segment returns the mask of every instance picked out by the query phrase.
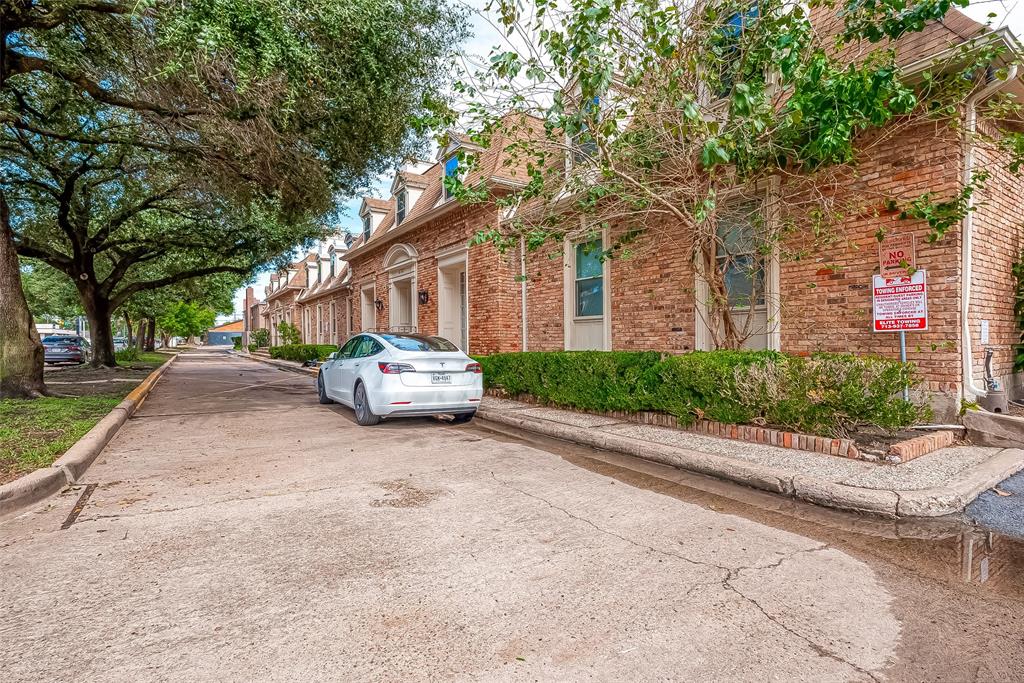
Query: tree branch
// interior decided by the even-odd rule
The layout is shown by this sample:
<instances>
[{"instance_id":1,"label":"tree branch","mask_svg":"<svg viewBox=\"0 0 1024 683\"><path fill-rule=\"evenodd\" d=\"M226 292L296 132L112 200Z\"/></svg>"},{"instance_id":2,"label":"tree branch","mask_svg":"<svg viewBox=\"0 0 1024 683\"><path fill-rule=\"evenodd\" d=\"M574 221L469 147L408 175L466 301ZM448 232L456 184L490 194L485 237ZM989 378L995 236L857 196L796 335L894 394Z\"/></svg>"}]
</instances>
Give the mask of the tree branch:
<instances>
[{"instance_id":1,"label":"tree branch","mask_svg":"<svg viewBox=\"0 0 1024 683\"><path fill-rule=\"evenodd\" d=\"M173 275L148 281L134 283L125 287L110 299L113 310L118 307L133 294L142 291L161 288L187 280L218 273L235 273L244 275L250 272L249 268L234 266L216 266L181 272Z\"/></svg>"}]
</instances>

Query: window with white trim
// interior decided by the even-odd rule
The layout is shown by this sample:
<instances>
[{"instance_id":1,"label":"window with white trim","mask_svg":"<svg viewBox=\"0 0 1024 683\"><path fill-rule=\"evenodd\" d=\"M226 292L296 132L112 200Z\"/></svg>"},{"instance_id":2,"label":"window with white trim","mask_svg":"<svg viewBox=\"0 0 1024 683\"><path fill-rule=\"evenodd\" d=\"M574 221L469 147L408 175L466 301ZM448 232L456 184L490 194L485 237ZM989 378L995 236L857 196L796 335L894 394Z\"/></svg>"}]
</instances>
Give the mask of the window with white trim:
<instances>
[{"instance_id":1,"label":"window with white trim","mask_svg":"<svg viewBox=\"0 0 1024 683\"><path fill-rule=\"evenodd\" d=\"M368 213L362 216L362 233L364 241L368 239L370 235L371 229L371 217Z\"/></svg>"},{"instance_id":2,"label":"window with white trim","mask_svg":"<svg viewBox=\"0 0 1024 683\"><path fill-rule=\"evenodd\" d=\"M405 188L401 188L396 195L396 225L400 224L406 217L407 205L407 192Z\"/></svg>"},{"instance_id":3,"label":"window with white trim","mask_svg":"<svg viewBox=\"0 0 1024 683\"><path fill-rule=\"evenodd\" d=\"M599 238L588 242L579 243L574 246L575 254L574 291L575 295L574 308L574 314L576 318L599 317L604 314L603 306L604 300L604 270L602 257L602 243Z\"/></svg>"},{"instance_id":4,"label":"window with white trim","mask_svg":"<svg viewBox=\"0 0 1024 683\"><path fill-rule=\"evenodd\" d=\"M459 160L457 155L454 155L445 162L444 169L444 179L452 178L457 179L459 171ZM448 183L443 181L443 195L445 200L451 199L452 195L448 187Z\"/></svg>"}]
</instances>

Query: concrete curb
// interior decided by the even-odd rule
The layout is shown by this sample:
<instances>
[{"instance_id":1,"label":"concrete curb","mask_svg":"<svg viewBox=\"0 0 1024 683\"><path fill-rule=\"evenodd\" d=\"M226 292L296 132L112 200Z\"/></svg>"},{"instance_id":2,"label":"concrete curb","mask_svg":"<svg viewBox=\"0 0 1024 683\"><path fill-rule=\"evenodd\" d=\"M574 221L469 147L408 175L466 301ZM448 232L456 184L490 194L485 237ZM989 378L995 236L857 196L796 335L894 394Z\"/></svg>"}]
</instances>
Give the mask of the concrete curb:
<instances>
[{"instance_id":1,"label":"concrete curb","mask_svg":"<svg viewBox=\"0 0 1024 683\"><path fill-rule=\"evenodd\" d=\"M178 356L174 355L151 373L116 406L59 458L50 467L38 469L0 487L0 519L7 518L43 500L71 484L75 484L122 425L142 404L161 376Z\"/></svg>"},{"instance_id":2,"label":"concrete curb","mask_svg":"<svg viewBox=\"0 0 1024 683\"><path fill-rule=\"evenodd\" d=\"M482 406L477 413L478 418L551 437L628 455L803 500L827 507L873 514L891 518L916 517L936 517L959 513L982 492L1024 468L1024 449L1007 449L974 468L961 473L958 478L941 487L920 490L898 491L857 487L746 461L564 424L509 412L490 410Z\"/></svg>"},{"instance_id":3,"label":"concrete curb","mask_svg":"<svg viewBox=\"0 0 1024 683\"><path fill-rule=\"evenodd\" d=\"M314 368L298 365L291 361L284 361L275 359L260 357L249 353L248 359L254 361L270 365L301 374L307 374L316 377L319 371L317 368ZM237 354L241 357L246 357L239 354Z\"/></svg>"}]
</instances>

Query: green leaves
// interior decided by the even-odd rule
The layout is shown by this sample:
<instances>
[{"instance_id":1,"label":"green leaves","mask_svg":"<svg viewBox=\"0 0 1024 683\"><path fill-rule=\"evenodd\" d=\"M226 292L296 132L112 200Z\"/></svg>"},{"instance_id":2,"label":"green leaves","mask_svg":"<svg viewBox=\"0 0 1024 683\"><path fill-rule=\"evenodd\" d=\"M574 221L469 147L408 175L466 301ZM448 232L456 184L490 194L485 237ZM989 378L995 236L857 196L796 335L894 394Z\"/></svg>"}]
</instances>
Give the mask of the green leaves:
<instances>
[{"instance_id":1,"label":"green leaves","mask_svg":"<svg viewBox=\"0 0 1024 683\"><path fill-rule=\"evenodd\" d=\"M704 144L701 155L702 164L705 168L709 169L719 164L726 164L731 160L728 152L722 144L721 140L717 138L710 138Z\"/></svg>"}]
</instances>

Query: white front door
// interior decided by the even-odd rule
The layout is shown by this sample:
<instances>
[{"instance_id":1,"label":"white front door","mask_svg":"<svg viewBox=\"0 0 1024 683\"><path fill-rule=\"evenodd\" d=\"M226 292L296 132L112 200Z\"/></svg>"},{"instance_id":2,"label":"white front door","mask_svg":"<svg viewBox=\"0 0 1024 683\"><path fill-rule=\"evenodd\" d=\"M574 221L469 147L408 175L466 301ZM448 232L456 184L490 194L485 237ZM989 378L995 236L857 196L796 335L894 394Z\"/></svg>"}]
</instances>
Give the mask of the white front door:
<instances>
[{"instance_id":1,"label":"white front door","mask_svg":"<svg viewBox=\"0 0 1024 683\"><path fill-rule=\"evenodd\" d=\"M360 324L363 331L367 331L375 329L376 325L375 318L375 306L374 302L375 290L373 286L361 289L361 320Z\"/></svg>"},{"instance_id":2,"label":"white front door","mask_svg":"<svg viewBox=\"0 0 1024 683\"><path fill-rule=\"evenodd\" d=\"M391 286L391 294L389 304L389 324L392 331L409 333L417 331L414 318L415 310L413 299L414 295L413 278L410 277L392 281Z\"/></svg>"},{"instance_id":3,"label":"white front door","mask_svg":"<svg viewBox=\"0 0 1024 683\"><path fill-rule=\"evenodd\" d=\"M468 298L465 262L445 268L439 270L439 297L438 306L439 322L438 327L440 336L452 342L464 352L468 350Z\"/></svg>"}]
</instances>

